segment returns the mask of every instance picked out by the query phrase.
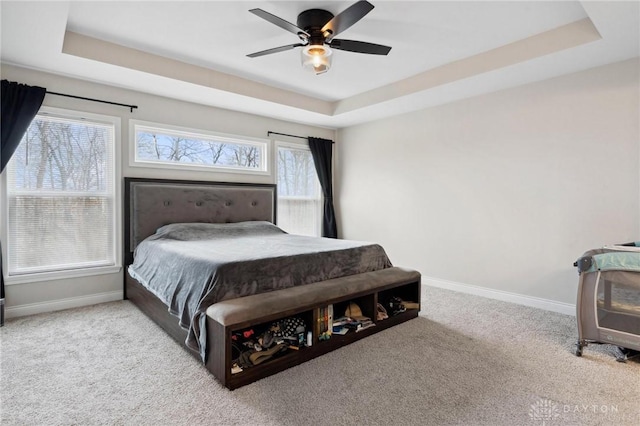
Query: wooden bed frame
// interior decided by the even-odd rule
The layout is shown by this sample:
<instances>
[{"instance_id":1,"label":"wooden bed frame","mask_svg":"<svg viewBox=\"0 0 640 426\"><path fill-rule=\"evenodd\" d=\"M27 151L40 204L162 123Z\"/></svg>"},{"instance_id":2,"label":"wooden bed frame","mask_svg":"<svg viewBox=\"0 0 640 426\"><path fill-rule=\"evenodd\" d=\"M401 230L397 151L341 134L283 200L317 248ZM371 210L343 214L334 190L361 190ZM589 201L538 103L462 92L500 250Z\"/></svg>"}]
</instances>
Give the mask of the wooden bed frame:
<instances>
[{"instance_id":1,"label":"wooden bed frame","mask_svg":"<svg viewBox=\"0 0 640 426\"><path fill-rule=\"evenodd\" d=\"M208 347L206 367L226 388L234 389L321 355L374 333L417 317L419 309L412 309L384 321L376 321L376 326L357 333L353 332L343 336L333 336L330 340L277 358L238 374L231 373L232 360L231 337L233 332L295 315L303 316L313 327L313 338L317 343L319 334L315 326L321 308L330 304L342 308L351 301L358 301L365 315L375 319L377 303L398 295L407 300L420 301L420 274L415 271L395 267L386 269L216 303L207 309L207 335ZM276 223L276 185L260 184L226 183L135 178L125 178L124 265L124 297L133 303L190 353L201 362L200 355L185 345L187 331L178 326L178 319L170 314L166 305L128 274L128 267L133 261L134 250L138 243L155 232L158 227L171 223L190 222L221 223L260 220Z\"/></svg>"}]
</instances>

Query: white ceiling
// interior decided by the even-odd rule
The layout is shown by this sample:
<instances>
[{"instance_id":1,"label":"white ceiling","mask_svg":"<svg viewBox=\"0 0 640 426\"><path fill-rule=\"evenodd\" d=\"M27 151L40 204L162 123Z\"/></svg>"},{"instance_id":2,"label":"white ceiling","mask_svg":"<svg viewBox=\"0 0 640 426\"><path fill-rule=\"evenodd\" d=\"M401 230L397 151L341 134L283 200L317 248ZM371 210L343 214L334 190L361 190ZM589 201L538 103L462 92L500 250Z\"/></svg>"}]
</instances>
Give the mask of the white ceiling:
<instances>
[{"instance_id":1,"label":"white ceiling","mask_svg":"<svg viewBox=\"0 0 640 426\"><path fill-rule=\"evenodd\" d=\"M134 1L11 2L3 0L0 4L2 39L0 58L2 62L199 103L328 127L342 127L635 57L640 56L640 2L593 2L393 1L371 0L375 8L365 17L337 37L393 46L388 57L335 51L330 72L318 76L301 69L299 49L256 58L245 57L248 53L298 42L297 37L247 11L258 7L295 24L299 12L312 8L323 8L337 15L355 1L252 1L162 2Z\"/></svg>"}]
</instances>

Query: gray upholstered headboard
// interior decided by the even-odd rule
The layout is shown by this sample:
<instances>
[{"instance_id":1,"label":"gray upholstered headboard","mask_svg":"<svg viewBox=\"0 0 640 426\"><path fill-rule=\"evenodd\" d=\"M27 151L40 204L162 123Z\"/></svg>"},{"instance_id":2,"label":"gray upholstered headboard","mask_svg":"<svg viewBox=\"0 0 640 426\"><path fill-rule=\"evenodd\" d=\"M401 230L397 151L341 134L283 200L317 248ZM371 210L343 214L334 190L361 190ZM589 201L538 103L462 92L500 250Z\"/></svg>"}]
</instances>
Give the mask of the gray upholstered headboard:
<instances>
[{"instance_id":1,"label":"gray upholstered headboard","mask_svg":"<svg viewBox=\"0 0 640 426\"><path fill-rule=\"evenodd\" d=\"M138 243L154 233L159 227L172 223L204 222L215 223L226 223L259 220L275 223L276 217L276 186L271 184L256 184L203 182L134 178L125 178L125 221L124 234L125 264L130 264L133 259L133 253Z\"/></svg>"}]
</instances>

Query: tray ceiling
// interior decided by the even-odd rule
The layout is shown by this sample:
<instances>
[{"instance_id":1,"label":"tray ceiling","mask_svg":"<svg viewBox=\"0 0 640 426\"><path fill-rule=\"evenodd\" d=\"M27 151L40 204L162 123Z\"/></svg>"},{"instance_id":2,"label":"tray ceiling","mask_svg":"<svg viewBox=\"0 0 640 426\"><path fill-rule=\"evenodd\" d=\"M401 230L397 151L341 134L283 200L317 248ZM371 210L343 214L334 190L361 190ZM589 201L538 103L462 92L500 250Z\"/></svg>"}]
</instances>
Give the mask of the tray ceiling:
<instances>
[{"instance_id":1,"label":"tray ceiling","mask_svg":"<svg viewBox=\"0 0 640 426\"><path fill-rule=\"evenodd\" d=\"M189 101L300 122L338 128L577 71L639 56L639 2L489 2L371 1L376 7L364 18L343 33L340 37L393 46L387 57L335 51L331 71L318 76L302 69L298 49L257 58L246 58L247 53L297 42L297 37L247 12L258 7L294 23L299 12L312 8L322 8L336 14L350 6L352 1L317 1L101 2L1 2L2 22L2 62Z\"/></svg>"}]
</instances>

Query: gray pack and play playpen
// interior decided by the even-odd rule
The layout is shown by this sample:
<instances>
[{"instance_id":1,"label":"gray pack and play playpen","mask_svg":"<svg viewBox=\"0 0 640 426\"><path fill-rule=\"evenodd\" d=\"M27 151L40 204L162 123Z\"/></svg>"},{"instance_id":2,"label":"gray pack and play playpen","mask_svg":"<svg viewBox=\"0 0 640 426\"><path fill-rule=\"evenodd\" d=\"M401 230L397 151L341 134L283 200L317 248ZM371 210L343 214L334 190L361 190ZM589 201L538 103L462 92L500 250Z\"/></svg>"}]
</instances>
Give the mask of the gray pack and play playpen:
<instances>
[{"instance_id":1,"label":"gray pack and play playpen","mask_svg":"<svg viewBox=\"0 0 640 426\"><path fill-rule=\"evenodd\" d=\"M591 343L604 343L614 345L620 348L616 356L618 361L624 361L626 357L624 349L640 352L640 242L605 247L588 251L575 262L579 273L579 283L576 310L579 339L576 345L576 356L582 356L583 348Z\"/></svg>"}]
</instances>

